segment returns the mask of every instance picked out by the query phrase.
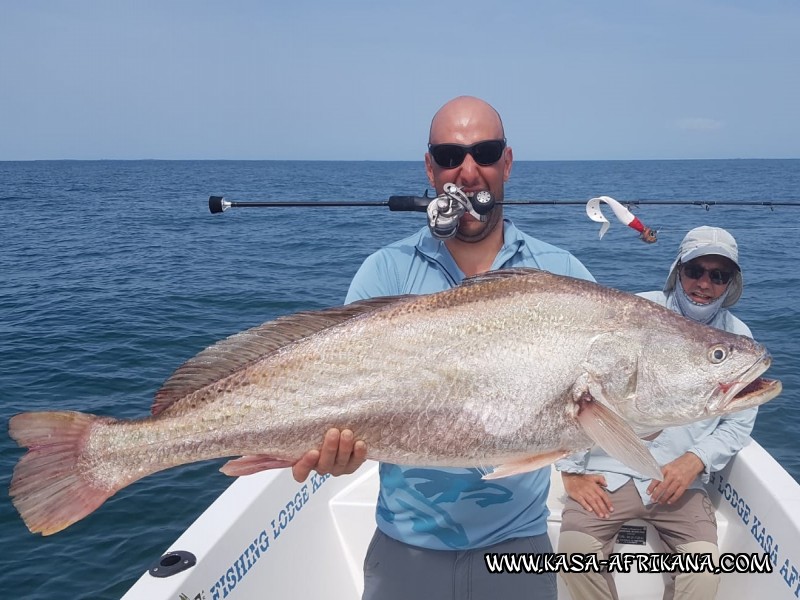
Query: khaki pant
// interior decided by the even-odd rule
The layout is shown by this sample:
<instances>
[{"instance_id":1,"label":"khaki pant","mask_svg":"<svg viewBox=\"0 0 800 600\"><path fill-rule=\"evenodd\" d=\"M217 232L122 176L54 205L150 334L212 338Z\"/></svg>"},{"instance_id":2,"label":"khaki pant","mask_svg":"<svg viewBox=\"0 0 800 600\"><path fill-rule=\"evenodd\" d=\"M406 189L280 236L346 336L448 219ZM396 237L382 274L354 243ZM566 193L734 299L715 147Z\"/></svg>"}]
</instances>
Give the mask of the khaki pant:
<instances>
[{"instance_id":1,"label":"khaki pant","mask_svg":"<svg viewBox=\"0 0 800 600\"><path fill-rule=\"evenodd\" d=\"M614 510L606 520L584 509L575 501L568 497L563 511L558 553L593 553L603 560L612 553L616 537L624 523L633 519L641 519L652 524L667 547L673 552L710 553L716 565L719 557L715 511L707 495L702 490L687 490L677 502L671 505L653 504L645 506L633 482L630 481L610 495ZM715 598L720 576L709 572L673 574L664 592L663 600L710 600ZM612 574L608 572L561 573L574 600L617 600L618 596Z\"/></svg>"}]
</instances>

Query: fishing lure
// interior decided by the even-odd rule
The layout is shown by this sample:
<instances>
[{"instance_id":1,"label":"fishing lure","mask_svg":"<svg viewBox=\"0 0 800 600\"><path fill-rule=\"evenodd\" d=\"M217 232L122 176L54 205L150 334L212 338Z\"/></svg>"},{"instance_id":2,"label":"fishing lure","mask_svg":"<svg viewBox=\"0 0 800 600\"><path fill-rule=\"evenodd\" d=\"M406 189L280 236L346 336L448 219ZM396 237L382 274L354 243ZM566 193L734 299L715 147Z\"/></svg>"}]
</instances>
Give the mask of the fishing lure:
<instances>
[{"instance_id":1,"label":"fishing lure","mask_svg":"<svg viewBox=\"0 0 800 600\"><path fill-rule=\"evenodd\" d=\"M657 240L657 231L646 226L629 210L618 201L608 196L601 196L590 199L587 203L586 208L587 215L592 220L602 224L598 238L602 239L605 233L609 230L610 224L603 214L601 208L601 202L610 206L618 220L624 224L640 233L639 237L646 243L655 243Z\"/></svg>"}]
</instances>

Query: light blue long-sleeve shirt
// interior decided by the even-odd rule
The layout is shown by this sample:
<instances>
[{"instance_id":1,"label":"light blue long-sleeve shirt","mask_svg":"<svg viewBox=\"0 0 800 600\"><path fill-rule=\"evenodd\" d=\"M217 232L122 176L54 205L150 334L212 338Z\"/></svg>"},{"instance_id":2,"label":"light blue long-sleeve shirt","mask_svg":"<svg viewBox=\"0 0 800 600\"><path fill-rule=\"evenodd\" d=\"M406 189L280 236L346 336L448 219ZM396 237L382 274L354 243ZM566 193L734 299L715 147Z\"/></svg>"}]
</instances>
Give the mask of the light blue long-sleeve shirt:
<instances>
[{"instance_id":1,"label":"light blue long-sleeve shirt","mask_svg":"<svg viewBox=\"0 0 800 600\"><path fill-rule=\"evenodd\" d=\"M484 547L510 539L546 533L548 511L546 502L549 490L550 468L490 481L483 480L480 470L464 468L428 468L380 463L380 487L376 513L377 526L387 535L414 546L440 550L460 550ZM426 227L413 235L379 250L365 260L351 283L346 302L380 296L431 293L448 289L460 283L464 276L443 242L434 238ZM504 220L504 242L491 268L533 267L565 275L592 280L592 276L578 260L567 252L522 233L510 221Z\"/></svg>"},{"instance_id":2,"label":"light blue long-sleeve shirt","mask_svg":"<svg viewBox=\"0 0 800 600\"><path fill-rule=\"evenodd\" d=\"M651 442L644 442L659 465L663 466L688 452L695 454L704 463L704 471L688 488L700 489L708 482L710 473L721 470L745 444L753 427L757 413L757 407L687 425L667 428ZM617 490L632 479L644 503L650 503L650 498L646 491L651 481L596 447L587 452L575 454L556 463L557 470L565 472L601 474L605 477L609 491ZM746 325L724 308L711 324L728 332L752 337L751 331ZM674 303L669 302L667 296L660 291L637 294L674 310Z\"/></svg>"}]
</instances>

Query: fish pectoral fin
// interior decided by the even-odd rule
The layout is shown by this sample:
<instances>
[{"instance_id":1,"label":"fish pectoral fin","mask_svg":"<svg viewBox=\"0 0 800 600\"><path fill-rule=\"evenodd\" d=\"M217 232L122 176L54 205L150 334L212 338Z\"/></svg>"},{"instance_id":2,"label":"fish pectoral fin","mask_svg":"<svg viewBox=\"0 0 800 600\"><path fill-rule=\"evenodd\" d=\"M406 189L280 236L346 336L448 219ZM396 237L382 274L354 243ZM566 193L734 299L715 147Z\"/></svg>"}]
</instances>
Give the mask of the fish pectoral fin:
<instances>
[{"instance_id":1,"label":"fish pectoral fin","mask_svg":"<svg viewBox=\"0 0 800 600\"><path fill-rule=\"evenodd\" d=\"M248 455L235 459L231 459L220 468L221 472L229 476L244 476L271 469L288 467L293 466L294 462L283 459L279 459L265 455Z\"/></svg>"},{"instance_id":2,"label":"fish pectoral fin","mask_svg":"<svg viewBox=\"0 0 800 600\"><path fill-rule=\"evenodd\" d=\"M661 469L648 449L628 424L618 415L602 404L594 400L590 395L586 394L581 400L577 420L585 433L590 438L607 453L643 475L652 479L661 480L662 476Z\"/></svg>"},{"instance_id":3,"label":"fish pectoral fin","mask_svg":"<svg viewBox=\"0 0 800 600\"><path fill-rule=\"evenodd\" d=\"M560 450L552 452L530 456L505 463L496 467L493 472L485 474L482 479L486 480L497 479L536 470L549 465L560 459L569 455L569 451Z\"/></svg>"}]
</instances>

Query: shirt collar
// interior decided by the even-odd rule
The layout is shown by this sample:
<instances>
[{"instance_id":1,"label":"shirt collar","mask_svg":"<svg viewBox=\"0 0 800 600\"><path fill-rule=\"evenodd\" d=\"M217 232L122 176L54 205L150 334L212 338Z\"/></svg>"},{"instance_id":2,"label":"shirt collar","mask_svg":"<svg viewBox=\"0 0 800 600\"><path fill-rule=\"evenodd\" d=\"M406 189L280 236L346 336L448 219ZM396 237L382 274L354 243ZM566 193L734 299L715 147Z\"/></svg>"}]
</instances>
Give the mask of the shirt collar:
<instances>
[{"instance_id":1,"label":"shirt collar","mask_svg":"<svg viewBox=\"0 0 800 600\"><path fill-rule=\"evenodd\" d=\"M435 238L426 226L420 232L420 236L416 245L417 251L427 258L440 264L456 282L460 282L465 276L455 262L443 240ZM522 250L525 245L525 240L520 230L508 219L503 219L504 242L492 265L492 270L501 268Z\"/></svg>"}]
</instances>

